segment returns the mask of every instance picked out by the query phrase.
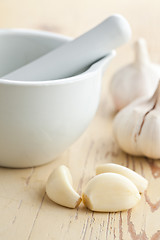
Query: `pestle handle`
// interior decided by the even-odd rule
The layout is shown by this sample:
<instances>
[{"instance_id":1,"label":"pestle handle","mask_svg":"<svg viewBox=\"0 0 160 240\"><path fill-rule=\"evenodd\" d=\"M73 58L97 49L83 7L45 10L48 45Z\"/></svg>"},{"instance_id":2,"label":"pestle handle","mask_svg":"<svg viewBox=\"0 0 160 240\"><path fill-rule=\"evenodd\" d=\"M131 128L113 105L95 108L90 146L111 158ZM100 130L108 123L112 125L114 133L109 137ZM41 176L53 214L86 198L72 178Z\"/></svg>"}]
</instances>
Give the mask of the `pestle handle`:
<instances>
[{"instance_id":1,"label":"pestle handle","mask_svg":"<svg viewBox=\"0 0 160 240\"><path fill-rule=\"evenodd\" d=\"M93 63L101 58L105 56L112 50L118 47L128 41L131 36L131 30L129 25L126 19L120 15L116 14L109 17L101 23L89 31L80 36L74 40L61 46L39 58L28 64L4 76L3 79L7 79L23 81L40 81L49 80L60 79L72 76L78 73L83 71Z\"/></svg>"}]
</instances>

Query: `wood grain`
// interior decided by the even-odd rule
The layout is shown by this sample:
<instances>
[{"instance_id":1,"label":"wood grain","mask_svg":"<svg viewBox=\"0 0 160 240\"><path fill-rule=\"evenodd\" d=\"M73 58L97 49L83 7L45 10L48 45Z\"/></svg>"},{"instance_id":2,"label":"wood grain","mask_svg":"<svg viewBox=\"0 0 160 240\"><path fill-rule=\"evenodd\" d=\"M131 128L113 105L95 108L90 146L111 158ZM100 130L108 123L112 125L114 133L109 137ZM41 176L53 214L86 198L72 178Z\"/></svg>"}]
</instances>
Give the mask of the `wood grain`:
<instances>
[{"instance_id":1,"label":"wood grain","mask_svg":"<svg viewBox=\"0 0 160 240\"><path fill-rule=\"evenodd\" d=\"M95 117L85 133L64 153L54 161L49 164L40 167L27 169L12 169L0 168L0 239L5 240L70 240L74 239L79 240L113 239L120 240L160 240L160 162L145 158L135 158L122 152L115 143L112 134L112 123L115 113L109 93L109 89L108 85L112 75L118 68L128 62L134 57L130 47L131 42L141 35L147 39L152 59L158 62L160 59L160 36L158 32L158 27L160 24L160 16L159 12L160 4L159 0L143 0L139 1L117 0L109 1L103 0L99 1L83 0L78 2L71 0L66 1L12 0L2 0L0 3L0 27L4 28L9 27L30 27L53 31L75 37L99 22L107 16L114 12L118 12L127 17L131 24L133 31L133 38L130 43L118 50L118 55L112 62L102 81L102 91L100 104ZM54 168L61 164L65 164L70 167L74 182L74 187L80 194L84 186L91 177L95 175L95 165L107 162L112 162L124 165L132 169L141 174L149 180L149 186L138 205L133 209L128 211L116 213L97 213L89 211L81 204L78 209L70 209L59 206L49 200L45 193L45 184L49 175Z\"/></svg>"}]
</instances>

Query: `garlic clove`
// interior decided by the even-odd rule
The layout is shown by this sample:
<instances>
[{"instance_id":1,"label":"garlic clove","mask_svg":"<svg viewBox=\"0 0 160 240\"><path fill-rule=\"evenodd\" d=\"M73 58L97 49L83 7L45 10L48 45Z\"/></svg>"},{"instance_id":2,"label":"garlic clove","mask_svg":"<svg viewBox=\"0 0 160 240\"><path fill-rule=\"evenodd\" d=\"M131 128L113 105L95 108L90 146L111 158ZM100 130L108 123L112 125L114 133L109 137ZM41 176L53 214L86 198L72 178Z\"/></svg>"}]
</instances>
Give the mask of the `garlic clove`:
<instances>
[{"instance_id":1,"label":"garlic clove","mask_svg":"<svg viewBox=\"0 0 160 240\"><path fill-rule=\"evenodd\" d=\"M72 184L72 177L69 170L66 166L62 165L61 165L53 171L49 177L47 182L46 185L46 192L49 198L53 201L60 205L70 208L75 208L80 204L81 200L81 198L77 192L73 189Z\"/></svg>"},{"instance_id":2,"label":"garlic clove","mask_svg":"<svg viewBox=\"0 0 160 240\"><path fill-rule=\"evenodd\" d=\"M110 172L120 174L126 177L132 181L135 185L139 191L141 193L142 193L146 190L148 185L148 181L143 177L134 171L126 167L122 166L118 164L110 163L105 163L107 164L102 164L98 166L97 165L96 172L97 176L99 174Z\"/></svg>"},{"instance_id":3,"label":"garlic clove","mask_svg":"<svg viewBox=\"0 0 160 240\"><path fill-rule=\"evenodd\" d=\"M141 197L135 185L127 178L126 177L119 174L113 173L105 173L98 175L91 179L86 186L83 192L82 199L85 206L91 210L101 212L114 212L126 210L131 208L135 206L141 198Z\"/></svg>"},{"instance_id":4,"label":"garlic clove","mask_svg":"<svg viewBox=\"0 0 160 240\"><path fill-rule=\"evenodd\" d=\"M113 131L116 141L122 150L130 154L137 156L144 156L156 159L160 158L160 150L159 146L160 142L160 83L159 83L155 92L152 97L147 97L138 99L126 107L116 115L113 124Z\"/></svg>"},{"instance_id":5,"label":"garlic clove","mask_svg":"<svg viewBox=\"0 0 160 240\"><path fill-rule=\"evenodd\" d=\"M110 88L112 97L116 110L118 111L126 106L134 100L140 97L145 96L151 96L155 90L156 87L159 79L160 73L160 65L152 63L149 58L149 57L145 39L140 39L134 44L135 48L135 61L132 63L124 67L114 74L114 75L111 82Z\"/></svg>"}]
</instances>

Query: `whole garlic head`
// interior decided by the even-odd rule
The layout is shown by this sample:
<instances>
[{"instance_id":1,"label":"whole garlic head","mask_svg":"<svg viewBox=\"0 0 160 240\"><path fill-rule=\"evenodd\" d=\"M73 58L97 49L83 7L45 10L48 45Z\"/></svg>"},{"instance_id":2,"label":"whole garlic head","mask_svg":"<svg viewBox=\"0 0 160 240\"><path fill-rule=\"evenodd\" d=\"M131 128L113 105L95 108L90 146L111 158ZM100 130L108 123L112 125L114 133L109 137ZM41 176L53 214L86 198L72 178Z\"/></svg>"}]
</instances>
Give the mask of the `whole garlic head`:
<instances>
[{"instance_id":1,"label":"whole garlic head","mask_svg":"<svg viewBox=\"0 0 160 240\"><path fill-rule=\"evenodd\" d=\"M135 58L134 62L124 67L117 72L113 77L110 88L111 89L111 93L115 107L118 111L126 106L134 100L140 97L145 96L151 96L155 90L157 84L160 77L160 65L152 63L149 58L148 52L145 40L141 38L134 44L135 50Z\"/></svg>"},{"instance_id":2,"label":"whole garlic head","mask_svg":"<svg viewBox=\"0 0 160 240\"><path fill-rule=\"evenodd\" d=\"M160 158L160 81L156 90L152 97L145 97L138 99L120 111L116 116L113 123L113 131L116 141L122 150L130 154L137 156L144 156L156 159Z\"/></svg>"}]
</instances>

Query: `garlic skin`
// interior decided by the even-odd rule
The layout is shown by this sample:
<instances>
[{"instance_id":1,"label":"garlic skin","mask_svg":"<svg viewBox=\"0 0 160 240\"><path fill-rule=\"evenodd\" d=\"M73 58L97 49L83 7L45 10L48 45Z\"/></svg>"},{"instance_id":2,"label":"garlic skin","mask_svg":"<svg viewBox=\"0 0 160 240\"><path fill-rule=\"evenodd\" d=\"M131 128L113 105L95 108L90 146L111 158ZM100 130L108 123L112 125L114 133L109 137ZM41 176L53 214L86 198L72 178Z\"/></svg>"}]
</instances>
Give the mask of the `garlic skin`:
<instances>
[{"instance_id":1,"label":"garlic skin","mask_svg":"<svg viewBox=\"0 0 160 240\"><path fill-rule=\"evenodd\" d=\"M72 184L72 177L69 170L66 166L62 165L61 165L53 171L49 177L47 182L46 185L46 192L49 198L53 201L60 205L70 208L75 208L80 204L81 200L81 198L77 192L73 189Z\"/></svg>"},{"instance_id":2,"label":"garlic skin","mask_svg":"<svg viewBox=\"0 0 160 240\"><path fill-rule=\"evenodd\" d=\"M116 116L113 123L113 131L116 141L122 150L130 154L137 156L144 156L155 159L160 159L160 81L156 90L152 97L145 97L138 99L120 111Z\"/></svg>"},{"instance_id":3,"label":"garlic skin","mask_svg":"<svg viewBox=\"0 0 160 240\"><path fill-rule=\"evenodd\" d=\"M119 174L113 173L103 173L92 178L87 184L83 192L82 198L84 205L88 208L93 211L104 212L114 212L126 210L131 208L135 206L141 198L141 197L135 185L127 178Z\"/></svg>"},{"instance_id":4,"label":"garlic skin","mask_svg":"<svg viewBox=\"0 0 160 240\"><path fill-rule=\"evenodd\" d=\"M142 193L146 190L148 185L148 181L143 177L134 171L126 167L122 166L118 164L110 163L105 163L107 164L102 164L96 167L96 172L97 176L99 174L110 172L120 174L126 177L132 181L136 186L140 193Z\"/></svg>"},{"instance_id":5,"label":"garlic skin","mask_svg":"<svg viewBox=\"0 0 160 240\"><path fill-rule=\"evenodd\" d=\"M158 83L158 81L160 77L160 65L152 63L149 58L148 52L145 39L144 41L142 38L135 42L134 46L135 50L135 58L134 62L124 67L117 72L116 72L111 81L111 83L110 88L112 97L116 110L118 111L120 110L136 99L143 96L151 96L155 90L156 87Z\"/></svg>"}]
</instances>

